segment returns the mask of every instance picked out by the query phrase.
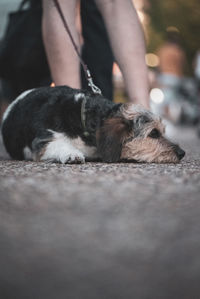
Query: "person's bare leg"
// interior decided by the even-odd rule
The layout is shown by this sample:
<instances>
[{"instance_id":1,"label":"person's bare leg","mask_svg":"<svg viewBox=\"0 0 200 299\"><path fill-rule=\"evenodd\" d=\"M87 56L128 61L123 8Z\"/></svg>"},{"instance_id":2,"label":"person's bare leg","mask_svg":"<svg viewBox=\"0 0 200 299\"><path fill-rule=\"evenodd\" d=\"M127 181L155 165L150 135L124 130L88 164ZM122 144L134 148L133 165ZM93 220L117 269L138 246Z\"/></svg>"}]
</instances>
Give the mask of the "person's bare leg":
<instances>
[{"instance_id":1,"label":"person's bare leg","mask_svg":"<svg viewBox=\"0 0 200 299\"><path fill-rule=\"evenodd\" d=\"M145 46L144 35L135 9L131 0L96 0L98 6L103 16L108 32L115 57L123 74L128 95L131 102L141 104L147 108L149 108L149 89L147 69L145 62Z\"/></svg>"},{"instance_id":2,"label":"person's bare leg","mask_svg":"<svg viewBox=\"0 0 200 299\"><path fill-rule=\"evenodd\" d=\"M52 77L53 80L56 85L67 85L74 88L80 88L80 66L78 58L67 33L65 29L55 6L52 0L43 0L43 15L42 26L43 38L48 59ZM77 0L68 0L64 1L60 0L59 2L68 24L71 32L77 45L79 46L79 38L78 33L75 22L76 16L76 10Z\"/></svg>"}]
</instances>

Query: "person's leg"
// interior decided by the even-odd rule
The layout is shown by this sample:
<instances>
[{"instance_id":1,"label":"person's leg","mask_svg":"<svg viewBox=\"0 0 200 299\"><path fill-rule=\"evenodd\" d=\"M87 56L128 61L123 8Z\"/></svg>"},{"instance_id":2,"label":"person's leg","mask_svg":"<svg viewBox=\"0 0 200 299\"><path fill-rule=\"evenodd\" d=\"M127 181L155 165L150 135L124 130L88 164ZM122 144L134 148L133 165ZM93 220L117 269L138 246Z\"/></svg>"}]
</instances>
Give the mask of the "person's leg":
<instances>
[{"instance_id":1,"label":"person's leg","mask_svg":"<svg viewBox=\"0 0 200 299\"><path fill-rule=\"evenodd\" d=\"M142 29L135 9L131 0L95 0L104 18L109 35L113 51L118 64L123 74L129 98L132 103L139 103L148 108L149 106L149 98L148 94L149 88L148 81L147 68L145 62L145 44Z\"/></svg>"},{"instance_id":2,"label":"person's leg","mask_svg":"<svg viewBox=\"0 0 200 299\"><path fill-rule=\"evenodd\" d=\"M90 71L95 84L101 89L102 93L107 99L112 100L113 96L112 70L113 64L113 56L108 37L106 29L101 15L98 9L94 0L81 0L81 12L82 28L82 32L84 40L84 44L82 50L82 57L88 67ZM83 69L81 73L82 81L82 87L87 89L87 82L83 71Z\"/></svg>"},{"instance_id":3,"label":"person's leg","mask_svg":"<svg viewBox=\"0 0 200 299\"><path fill-rule=\"evenodd\" d=\"M42 22L43 38L44 42L48 59L53 81L57 85L67 85L74 88L80 88L80 71L79 60L76 53L74 49L71 41L63 25L62 21L52 0L43 0L43 24ZM64 1L59 1L64 15L69 26L70 30L77 45L80 46L79 37L75 22L76 16L76 10L77 0L68 0Z\"/></svg>"}]
</instances>

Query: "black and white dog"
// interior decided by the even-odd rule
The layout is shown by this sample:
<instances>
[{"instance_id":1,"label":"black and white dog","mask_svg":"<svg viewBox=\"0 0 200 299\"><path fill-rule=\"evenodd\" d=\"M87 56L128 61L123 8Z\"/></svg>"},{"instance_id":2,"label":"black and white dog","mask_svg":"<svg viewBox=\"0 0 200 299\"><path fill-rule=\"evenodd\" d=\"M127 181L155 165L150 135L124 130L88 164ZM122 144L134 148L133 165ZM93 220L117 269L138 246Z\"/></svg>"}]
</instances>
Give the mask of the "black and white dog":
<instances>
[{"instance_id":1,"label":"black and white dog","mask_svg":"<svg viewBox=\"0 0 200 299\"><path fill-rule=\"evenodd\" d=\"M93 158L97 157L106 162L116 162L122 159L149 162L178 162L184 155L184 151L163 137L164 129L160 119L149 111L135 105L130 105L116 104L107 100L101 95L74 89L65 86L53 87L49 87L39 88L27 91L22 94L8 107L3 116L2 129L2 133L5 146L11 157L18 160L27 159L32 159L35 161L54 161L64 163L83 163L86 158Z\"/></svg>"}]
</instances>

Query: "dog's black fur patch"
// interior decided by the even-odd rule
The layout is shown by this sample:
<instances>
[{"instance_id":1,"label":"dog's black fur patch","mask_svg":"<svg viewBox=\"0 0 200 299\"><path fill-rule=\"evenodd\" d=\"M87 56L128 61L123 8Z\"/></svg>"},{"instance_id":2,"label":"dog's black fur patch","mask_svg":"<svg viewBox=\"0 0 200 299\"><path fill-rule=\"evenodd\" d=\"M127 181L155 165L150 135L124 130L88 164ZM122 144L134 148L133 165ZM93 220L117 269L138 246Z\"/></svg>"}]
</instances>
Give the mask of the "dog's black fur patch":
<instances>
[{"instance_id":1,"label":"dog's black fur patch","mask_svg":"<svg viewBox=\"0 0 200 299\"><path fill-rule=\"evenodd\" d=\"M115 104L107 100L102 96L97 94L93 94L89 92L75 89L65 86L59 86L54 88L48 87L44 87L36 89L27 94L24 98L18 101L11 110L3 122L2 127L2 133L5 146L8 152L12 158L21 160L24 159L23 149L27 146L33 151L37 152L44 144L51 140L52 134L48 130L64 133L71 138L75 138L79 136L88 146L97 146L96 135L97 130L103 125L105 119L114 115L117 115L121 104ZM75 100L75 96L81 93L83 93L87 100L86 103L86 129L90 136L84 136L84 129L81 120L81 107L83 99Z\"/></svg>"}]
</instances>

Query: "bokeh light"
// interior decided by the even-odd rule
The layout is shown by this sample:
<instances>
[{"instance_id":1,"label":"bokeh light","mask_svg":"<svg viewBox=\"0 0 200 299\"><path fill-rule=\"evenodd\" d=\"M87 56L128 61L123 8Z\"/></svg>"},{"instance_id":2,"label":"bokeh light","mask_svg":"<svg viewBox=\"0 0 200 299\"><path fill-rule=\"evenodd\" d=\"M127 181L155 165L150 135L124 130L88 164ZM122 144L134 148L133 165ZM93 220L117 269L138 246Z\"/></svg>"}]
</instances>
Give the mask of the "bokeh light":
<instances>
[{"instance_id":1,"label":"bokeh light","mask_svg":"<svg viewBox=\"0 0 200 299\"><path fill-rule=\"evenodd\" d=\"M158 88L153 88L150 93L150 98L152 101L153 102L156 104L161 104L164 100L164 94L162 90Z\"/></svg>"},{"instance_id":2,"label":"bokeh light","mask_svg":"<svg viewBox=\"0 0 200 299\"><path fill-rule=\"evenodd\" d=\"M177 27L173 26L168 26L166 29L167 32L175 32L179 33L180 31Z\"/></svg>"},{"instance_id":3,"label":"bokeh light","mask_svg":"<svg viewBox=\"0 0 200 299\"><path fill-rule=\"evenodd\" d=\"M152 53L148 53L145 55L145 59L147 66L152 67L157 67L159 64L159 58L156 54Z\"/></svg>"}]
</instances>

